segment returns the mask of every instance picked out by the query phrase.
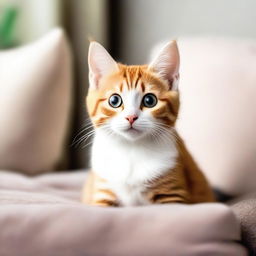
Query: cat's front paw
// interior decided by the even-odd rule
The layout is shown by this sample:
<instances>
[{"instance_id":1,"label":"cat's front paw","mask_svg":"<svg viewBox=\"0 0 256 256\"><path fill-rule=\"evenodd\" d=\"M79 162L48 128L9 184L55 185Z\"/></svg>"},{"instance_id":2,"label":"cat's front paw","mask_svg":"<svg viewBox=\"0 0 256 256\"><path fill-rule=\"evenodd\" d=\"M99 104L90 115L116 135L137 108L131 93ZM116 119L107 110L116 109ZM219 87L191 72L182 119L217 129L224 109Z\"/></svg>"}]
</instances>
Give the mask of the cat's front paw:
<instances>
[{"instance_id":1,"label":"cat's front paw","mask_svg":"<svg viewBox=\"0 0 256 256\"><path fill-rule=\"evenodd\" d=\"M100 200L96 200L88 203L87 204L94 206L109 207L117 207L119 206L117 202L116 201L112 201L107 199L98 199Z\"/></svg>"}]
</instances>

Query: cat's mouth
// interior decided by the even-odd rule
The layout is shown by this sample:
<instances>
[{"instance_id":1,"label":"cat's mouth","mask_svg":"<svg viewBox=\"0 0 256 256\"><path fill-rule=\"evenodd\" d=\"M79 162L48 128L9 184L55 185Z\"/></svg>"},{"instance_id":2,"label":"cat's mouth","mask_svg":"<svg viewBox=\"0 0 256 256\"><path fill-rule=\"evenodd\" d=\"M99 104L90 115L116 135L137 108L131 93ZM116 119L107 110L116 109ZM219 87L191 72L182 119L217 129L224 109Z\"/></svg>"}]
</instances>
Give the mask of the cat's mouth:
<instances>
[{"instance_id":1,"label":"cat's mouth","mask_svg":"<svg viewBox=\"0 0 256 256\"><path fill-rule=\"evenodd\" d=\"M120 134L121 135L127 139L132 141L140 138L143 136L144 132L136 127L136 128L132 126L130 126L125 129L121 130L119 130Z\"/></svg>"},{"instance_id":2,"label":"cat's mouth","mask_svg":"<svg viewBox=\"0 0 256 256\"><path fill-rule=\"evenodd\" d=\"M138 139L140 137L144 134L144 130L143 132L140 128L135 127L132 125L131 125L127 127L119 130L117 132L121 135L130 140Z\"/></svg>"},{"instance_id":3,"label":"cat's mouth","mask_svg":"<svg viewBox=\"0 0 256 256\"><path fill-rule=\"evenodd\" d=\"M141 131L137 129L132 126L130 126L126 131L126 132L133 133L140 133Z\"/></svg>"}]
</instances>

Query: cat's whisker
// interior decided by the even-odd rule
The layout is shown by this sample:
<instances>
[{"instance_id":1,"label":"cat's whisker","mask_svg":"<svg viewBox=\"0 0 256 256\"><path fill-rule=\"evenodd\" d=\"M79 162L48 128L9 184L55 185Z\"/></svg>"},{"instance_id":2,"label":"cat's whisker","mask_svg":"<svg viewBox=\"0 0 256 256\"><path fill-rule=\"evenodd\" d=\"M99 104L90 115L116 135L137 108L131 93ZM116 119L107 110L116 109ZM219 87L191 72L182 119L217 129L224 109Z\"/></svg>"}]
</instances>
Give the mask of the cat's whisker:
<instances>
[{"instance_id":1,"label":"cat's whisker","mask_svg":"<svg viewBox=\"0 0 256 256\"><path fill-rule=\"evenodd\" d=\"M164 127L155 126L154 129L158 134L158 135L164 144L165 143L170 143L172 141L173 137L169 129L163 128Z\"/></svg>"},{"instance_id":2,"label":"cat's whisker","mask_svg":"<svg viewBox=\"0 0 256 256\"><path fill-rule=\"evenodd\" d=\"M88 132L81 137L75 141L73 142L71 146L75 146L77 147L86 141L95 134L96 130L94 129L92 129L92 130ZM83 133L86 129L87 130L91 128L93 128L94 125L91 124L90 126L85 129L83 129ZM104 127L99 127L96 129L101 129ZM99 124L104 124L102 123L101 123ZM81 136L81 131L80 134Z\"/></svg>"},{"instance_id":3,"label":"cat's whisker","mask_svg":"<svg viewBox=\"0 0 256 256\"><path fill-rule=\"evenodd\" d=\"M80 145L86 141L93 135L95 134L93 133L86 135L82 137L78 143L77 142L76 147L80 146Z\"/></svg>"},{"instance_id":4,"label":"cat's whisker","mask_svg":"<svg viewBox=\"0 0 256 256\"><path fill-rule=\"evenodd\" d=\"M90 141L86 144L82 146L82 150L83 149L88 146L92 144L93 142L93 140ZM89 136L83 141L83 143L87 141L92 135L93 137L93 134Z\"/></svg>"},{"instance_id":5,"label":"cat's whisker","mask_svg":"<svg viewBox=\"0 0 256 256\"><path fill-rule=\"evenodd\" d=\"M93 141L92 141L88 143L81 148L83 149L92 144Z\"/></svg>"},{"instance_id":6,"label":"cat's whisker","mask_svg":"<svg viewBox=\"0 0 256 256\"><path fill-rule=\"evenodd\" d=\"M83 139L85 140L81 141L80 145L81 144L83 144L94 136L94 134L91 134L89 135L85 138ZM91 139L89 143L92 143L94 141L92 140ZM84 148L84 146L81 147ZM87 144L88 144L88 143L87 142Z\"/></svg>"},{"instance_id":7,"label":"cat's whisker","mask_svg":"<svg viewBox=\"0 0 256 256\"><path fill-rule=\"evenodd\" d=\"M159 140L159 138L157 132L152 132L151 134L158 145L160 145L161 144ZM155 135L155 133L156 133L156 134Z\"/></svg>"},{"instance_id":8,"label":"cat's whisker","mask_svg":"<svg viewBox=\"0 0 256 256\"><path fill-rule=\"evenodd\" d=\"M78 142L76 141L80 139L78 138L86 131L93 128L94 125L93 124L90 119L91 118L86 118L86 120L80 129L80 130L74 138L70 146L72 147L73 146Z\"/></svg>"},{"instance_id":9,"label":"cat's whisker","mask_svg":"<svg viewBox=\"0 0 256 256\"><path fill-rule=\"evenodd\" d=\"M155 132L157 135L157 137L160 142L160 144L164 144L167 143L168 145L168 140L170 139L166 138L163 137L166 137L162 135L164 134L160 132L162 131L156 129Z\"/></svg>"},{"instance_id":10,"label":"cat's whisker","mask_svg":"<svg viewBox=\"0 0 256 256\"><path fill-rule=\"evenodd\" d=\"M75 145L80 139L79 136L80 136L85 132L87 131L85 130L92 129L93 125L92 126L83 128L80 132L76 135L71 144L71 147Z\"/></svg>"}]
</instances>

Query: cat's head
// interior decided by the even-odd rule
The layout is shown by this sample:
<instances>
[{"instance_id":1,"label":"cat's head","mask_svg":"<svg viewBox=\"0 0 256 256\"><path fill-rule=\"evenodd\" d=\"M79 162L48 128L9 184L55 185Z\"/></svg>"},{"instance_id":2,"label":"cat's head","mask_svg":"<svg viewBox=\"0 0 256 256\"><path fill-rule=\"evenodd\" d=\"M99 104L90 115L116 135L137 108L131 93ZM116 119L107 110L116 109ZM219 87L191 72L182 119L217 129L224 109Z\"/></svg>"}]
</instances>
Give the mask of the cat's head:
<instances>
[{"instance_id":1,"label":"cat's head","mask_svg":"<svg viewBox=\"0 0 256 256\"><path fill-rule=\"evenodd\" d=\"M149 65L137 66L128 66L116 63L103 46L96 42L91 43L89 49L88 61L89 65L89 78L90 86L87 98L87 106L88 112L96 130L99 129L107 133L127 140L134 141L151 136L152 138L163 137L174 125L178 114L179 104L179 98L177 89L177 85L179 77L179 54L176 42L172 41L163 47L159 53Z\"/></svg>"}]
</instances>

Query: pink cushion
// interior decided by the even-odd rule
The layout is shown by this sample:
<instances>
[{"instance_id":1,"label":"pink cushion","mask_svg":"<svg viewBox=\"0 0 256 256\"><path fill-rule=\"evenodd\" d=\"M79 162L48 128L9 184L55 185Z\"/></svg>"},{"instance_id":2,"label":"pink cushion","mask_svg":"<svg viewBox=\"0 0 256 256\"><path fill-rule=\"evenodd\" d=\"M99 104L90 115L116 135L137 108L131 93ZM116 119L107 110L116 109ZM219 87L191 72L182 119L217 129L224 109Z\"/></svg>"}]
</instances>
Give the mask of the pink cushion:
<instances>
[{"instance_id":1,"label":"pink cushion","mask_svg":"<svg viewBox=\"0 0 256 256\"><path fill-rule=\"evenodd\" d=\"M172 204L161 206L129 207L123 208L106 208L87 206L78 202L86 176L85 171L64 173L46 174L32 178L13 173L0 171L0 228L0 255L11 256L15 255L24 256L47 255L61 256L66 255L79 256L83 255L94 256L159 256L177 255L196 256L202 255L227 256L243 256L247 255L245 248L239 243L240 237L240 229L239 224L230 208L219 203L190 205Z\"/></svg>"},{"instance_id":2,"label":"pink cushion","mask_svg":"<svg viewBox=\"0 0 256 256\"><path fill-rule=\"evenodd\" d=\"M224 192L234 194L242 194L256 188L256 41L245 40L208 38L196 38L194 39L183 39L179 41L181 56L181 79L180 83L181 101L181 109L177 127L180 133L185 140L189 148L213 186L223 190Z\"/></svg>"},{"instance_id":3,"label":"pink cushion","mask_svg":"<svg viewBox=\"0 0 256 256\"><path fill-rule=\"evenodd\" d=\"M59 29L55 29L43 38L36 42L20 48L6 51L0 51L0 168L18 171L30 174L53 170L61 159L64 147L64 142L70 117L71 95L71 74L70 53L63 31Z\"/></svg>"}]
</instances>

